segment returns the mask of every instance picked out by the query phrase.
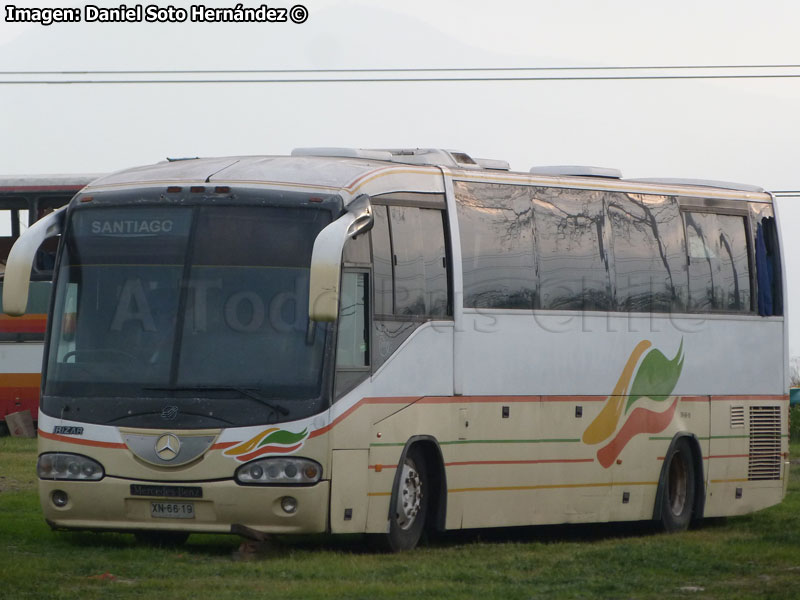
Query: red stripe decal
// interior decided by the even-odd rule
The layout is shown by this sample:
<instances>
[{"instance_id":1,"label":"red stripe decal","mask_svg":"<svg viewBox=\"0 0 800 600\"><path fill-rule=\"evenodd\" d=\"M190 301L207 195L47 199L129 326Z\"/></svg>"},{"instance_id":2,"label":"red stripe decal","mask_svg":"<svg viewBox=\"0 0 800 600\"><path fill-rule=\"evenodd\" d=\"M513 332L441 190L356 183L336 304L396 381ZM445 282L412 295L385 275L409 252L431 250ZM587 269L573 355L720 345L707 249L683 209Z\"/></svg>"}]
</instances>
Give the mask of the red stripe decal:
<instances>
[{"instance_id":1,"label":"red stripe decal","mask_svg":"<svg viewBox=\"0 0 800 600\"><path fill-rule=\"evenodd\" d=\"M544 402L603 402L608 398L605 396L600 396L583 395L579 396L541 396L541 401Z\"/></svg>"},{"instance_id":2,"label":"red stripe decal","mask_svg":"<svg viewBox=\"0 0 800 600\"><path fill-rule=\"evenodd\" d=\"M39 429L38 436L56 441L94 447L117 449L124 449L128 447L125 444L121 443L104 442L92 440L76 438L49 433Z\"/></svg>"},{"instance_id":3,"label":"red stripe decal","mask_svg":"<svg viewBox=\"0 0 800 600\"><path fill-rule=\"evenodd\" d=\"M218 443L211 446L210 450L223 450L234 446L240 443L241 442L220 442L222 443Z\"/></svg>"},{"instance_id":4,"label":"red stripe decal","mask_svg":"<svg viewBox=\"0 0 800 600\"><path fill-rule=\"evenodd\" d=\"M709 396L681 396L681 402L689 402L702 403L709 402Z\"/></svg>"},{"instance_id":5,"label":"red stripe decal","mask_svg":"<svg viewBox=\"0 0 800 600\"><path fill-rule=\"evenodd\" d=\"M411 404L421 399L420 397L395 397L373 398L368 397L361 400L336 418L328 425L319 429L315 430L309 434L308 439L314 438L324 434L331 430L335 426L349 416L364 404Z\"/></svg>"},{"instance_id":6,"label":"red stripe decal","mask_svg":"<svg viewBox=\"0 0 800 600\"><path fill-rule=\"evenodd\" d=\"M711 396L711 401L747 401L752 400L775 401L785 400L789 396L781 395L720 395L718 396Z\"/></svg>"},{"instance_id":7,"label":"red stripe decal","mask_svg":"<svg viewBox=\"0 0 800 600\"><path fill-rule=\"evenodd\" d=\"M677 397L668 409L661 414L641 407L634 409L616 437L607 445L597 452L598 460L602 466L606 468L610 467L630 440L636 435L642 433L658 433L666 429L673 418L678 402Z\"/></svg>"},{"instance_id":8,"label":"red stripe decal","mask_svg":"<svg viewBox=\"0 0 800 600\"><path fill-rule=\"evenodd\" d=\"M546 459L538 460L518 460L496 461L471 461L453 462L445 463L445 466L460 466L483 465L512 465L535 464L564 464L587 463L593 463L594 459L554 459L550 460Z\"/></svg>"}]
</instances>

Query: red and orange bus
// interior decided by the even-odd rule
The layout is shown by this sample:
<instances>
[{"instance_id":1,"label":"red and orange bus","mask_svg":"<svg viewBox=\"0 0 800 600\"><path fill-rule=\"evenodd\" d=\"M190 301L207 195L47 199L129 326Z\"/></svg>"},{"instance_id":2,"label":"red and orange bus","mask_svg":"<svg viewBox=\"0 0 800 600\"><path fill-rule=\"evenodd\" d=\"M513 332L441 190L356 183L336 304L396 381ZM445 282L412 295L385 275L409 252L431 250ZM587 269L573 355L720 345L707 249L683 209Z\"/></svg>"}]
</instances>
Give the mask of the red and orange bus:
<instances>
[{"instance_id":1,"label":"red and orange bus","mask_svg":"<svg viewBox=\"0 0 800 600\"><path fill-rule=\"evenodd\" d=\"M5 415L23 410L30 410L33 418L37 419L42 351L50 295L53 261L57 244L55 239L41 249L31 272L31 291L26 316L17 319L0 314L0 430L5 428ZM64 205L83 187L98 176L90 174L70 175L34 175L0 176L0 290L2 287L6 261L12 245L26 229L41 217Z\"/></svg>"}]
</instances>

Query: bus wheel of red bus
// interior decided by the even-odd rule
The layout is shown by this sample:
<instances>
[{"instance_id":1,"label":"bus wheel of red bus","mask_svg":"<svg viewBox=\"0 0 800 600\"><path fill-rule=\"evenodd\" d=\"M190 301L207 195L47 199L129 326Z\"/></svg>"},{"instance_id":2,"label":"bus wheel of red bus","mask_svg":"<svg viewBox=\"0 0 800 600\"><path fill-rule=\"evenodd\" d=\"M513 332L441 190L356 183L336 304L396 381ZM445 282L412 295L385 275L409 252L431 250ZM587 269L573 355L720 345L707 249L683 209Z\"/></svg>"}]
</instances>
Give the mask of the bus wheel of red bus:
<instances>
[{"instance_id":1,"label":"bus wheel of red bus","mask_svg":"<svg viewBox=\"0 0 800 600\"><path fill-rule=\"evenodd\" d=\"M425 457L419 446L412 446L408 451L403 461L399 466L398 481L396 499L390 515L390 524L387 542L390 549L394 552L413 549L419 541L424 528L428 510L430 489L426 462Z\"/></svg>"},{"instance_id":2,"label":"bus wheel of red bus","mask_svg":"<svg viewBox=\"0 0 800 600\"><path fill-rule=\"evenodd\" d=\"M696 493L695 482L695 469L693 453L688 439L682 438L676 441L665 460L664 466L666 477L662 477L661 492L661 512L660 519L663 529L668 532L684 531L688 528L692 519Z\"/></svg>"},{"instance_id":3,"label":"bus wheel of red bus","mask_svg":"<svg viewBox=\"0 0 800 600\"><path fill-rule=\"evenodd\" d=\"M161 531L138 531L133 534L137 542L144 545L166 548L179 546L185 543L188 539L190 534L187 532Z\"/></svg>"}]
</instances>

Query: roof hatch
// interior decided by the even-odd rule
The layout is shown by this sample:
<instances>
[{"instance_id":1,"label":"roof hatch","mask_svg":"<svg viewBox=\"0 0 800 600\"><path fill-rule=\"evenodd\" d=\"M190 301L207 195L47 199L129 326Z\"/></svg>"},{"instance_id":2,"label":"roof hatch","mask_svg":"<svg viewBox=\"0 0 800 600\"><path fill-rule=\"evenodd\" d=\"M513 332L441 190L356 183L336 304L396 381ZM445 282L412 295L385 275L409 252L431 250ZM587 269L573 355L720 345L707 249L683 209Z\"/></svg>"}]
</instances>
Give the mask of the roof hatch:
<instances>
[{"instance_id":1,"label":"roof hatch","mask_svg":"<svg viewBox=\"0 0 800 600\"><path fill-rule=\"evenodd\" d=\"M310 156L356 158L386 161L407 164L454 167L471 169L488 168L498 169L498 166L485 166L481 163L508 164L503 161L498 161L486 159L474 159L467 154L459 151L425 148L403 149L368 149L325 147L313 147L309 148L297 148L292 151L292 156Z\"/></svg>"}]
</instances>

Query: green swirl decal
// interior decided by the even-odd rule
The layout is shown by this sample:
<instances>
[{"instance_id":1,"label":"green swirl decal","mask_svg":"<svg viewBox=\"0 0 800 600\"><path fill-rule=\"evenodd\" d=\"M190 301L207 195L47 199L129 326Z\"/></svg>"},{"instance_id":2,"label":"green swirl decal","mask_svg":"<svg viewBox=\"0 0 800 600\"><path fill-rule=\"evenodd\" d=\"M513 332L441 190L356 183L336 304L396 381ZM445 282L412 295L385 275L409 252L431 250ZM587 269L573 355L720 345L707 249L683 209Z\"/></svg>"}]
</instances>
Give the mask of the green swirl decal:
<instances>
[{"instance_id":1,"label":"green swirl decal","mask_svg":"<svg viewBox=\"0 0 800 600\"><path fill-rule=\"evenodd\" d=\"M638 399L645 397L661 403L669 397L674 389L681 374L684 362L683 345L682 339L679 348L674 358L670 360L660 351L656 349L651 350L645 357L639 367L634 378L625 410L625 414Z\"/></svg>"},{"instance_id":2,"label":"green swirl decal","mask_svg":"<svg viewBox=\"0 0 800 600\"><path fill-rule=\"evenodd\" d=\"M303 440L307 435L307 429L305 429L301 432L297 433L293 433L289 431L281 429L266 436L257 446L260 447L269 444L293 445Z\"/></svg>"}]
</instances>

